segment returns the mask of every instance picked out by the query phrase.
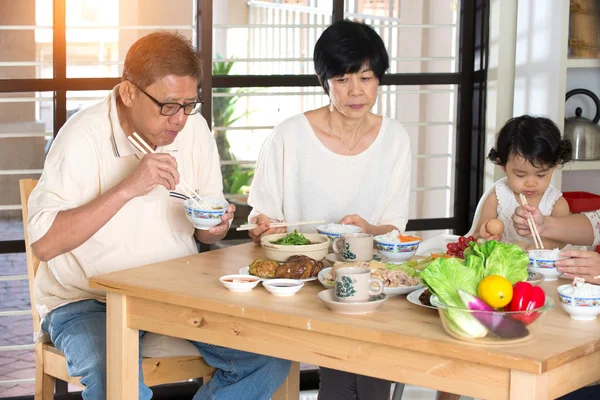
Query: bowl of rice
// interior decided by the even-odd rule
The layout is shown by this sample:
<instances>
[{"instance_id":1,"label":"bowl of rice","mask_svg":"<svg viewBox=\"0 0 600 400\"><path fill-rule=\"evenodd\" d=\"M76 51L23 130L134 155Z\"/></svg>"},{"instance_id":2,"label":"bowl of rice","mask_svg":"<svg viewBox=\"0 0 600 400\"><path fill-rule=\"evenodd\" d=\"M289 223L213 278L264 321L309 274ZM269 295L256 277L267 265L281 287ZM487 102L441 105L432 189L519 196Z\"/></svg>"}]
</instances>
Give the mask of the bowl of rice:
<instances>
[{"instance_id":1,"label":"bowl of rice","mask_svg":"<svg viewBox=\"0 0 600 400\"><path fill-rule=\"evenodd\" d=\"M561 257L559 248L553 249L545 249L529 250L528 255L530 261L528 267L529 271L542 274L546 281L555 281L562 273L556 268L555 262L560 259L564 259L568 257Z\"/></svg>"},{"instance_id":2,"label":"bowl of rice","mask_svg":"<svg viewBox=\"0 0 600 400\"><path fill-rule=\"evenodd\" d=\"M386 234L375 236L374 238L375 246L381 255L388 257L389 262L404 261L408 260L414 256L422 240L420 237L403 235L397 230L394 230Z\"/></svg>"},{"instance_id":3,"label":"bowl of rice","mask_svg":"<svg viewBox=\"0 0 600 400\"><path fill-rule=\"evenodd\" d=\"M192 199L188 199L184 201L184 207L186 216L196 229L206 230L221 223L221 217L227 211L228 203L224 200L219 198L207 197L200 198L195 198L196 202Z\"/></svg>"},{"instance_id":4,"label":"bowl of rice","mask_svg":"<svg viewBox=\"0 0 600 400\"><path fill-rule=\"evenodd\" d=\"M340 224L333 223L329 223L324 225L319 225L317 228L317 232L326 236L332 241L337 238L342 236L343 234L352 233L359 233L362 231L360 227L354 225Z\"/></svg>"}]
</instances>

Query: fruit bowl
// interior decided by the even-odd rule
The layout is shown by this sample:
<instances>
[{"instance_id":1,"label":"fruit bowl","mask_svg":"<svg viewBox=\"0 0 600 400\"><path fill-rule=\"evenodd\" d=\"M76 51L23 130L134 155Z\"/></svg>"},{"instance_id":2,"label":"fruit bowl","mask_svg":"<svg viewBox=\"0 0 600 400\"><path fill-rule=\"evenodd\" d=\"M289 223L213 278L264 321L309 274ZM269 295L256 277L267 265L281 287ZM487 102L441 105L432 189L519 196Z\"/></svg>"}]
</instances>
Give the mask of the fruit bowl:
<instances>
[{"instance_id":1,"label":"fruit bowl","mask_svg":"<svg viewBox=\"0 0 600 400\"><path fill-rule=\"evenodd\" d=\"M546 296L545 304L541 308L523 311L479 311L454 307L444 304L435 294L430 297L431 304L437 307L445 332L453 338L467 342L485 345L504 345L518 343L531 339L535 330L539 327L541 318L546 312L554 307L554 302L551 297Z\"/></svg>"}]
</instances>

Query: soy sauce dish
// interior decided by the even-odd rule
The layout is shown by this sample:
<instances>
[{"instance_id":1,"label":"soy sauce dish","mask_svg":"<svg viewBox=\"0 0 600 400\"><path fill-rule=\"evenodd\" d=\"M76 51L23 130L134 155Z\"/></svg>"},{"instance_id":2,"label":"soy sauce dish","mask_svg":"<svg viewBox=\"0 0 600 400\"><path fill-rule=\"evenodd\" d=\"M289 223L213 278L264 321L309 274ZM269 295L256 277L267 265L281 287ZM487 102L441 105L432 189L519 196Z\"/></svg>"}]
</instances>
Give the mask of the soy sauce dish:
<instances>
[{"instance_id":1,"label":"soy sauce dish","mask_svg":"<svg viewBox=\"0 0 600 400\"><path fill-rule=\"evenodd\" d=\"M226 275L219 278L220 282L228 289L233 292L247 292L251 290L259 284L260 280L257 278L246 275L236 274L231 275Z\"/></svg>"},{"instance_id":2,"label":"soy sauce dish","mask_svg":"<svg viewBox=\"0 0 600 400\"><path fill-rule=\"evenodd\" d=\"M298 280L288 279L272 279L267 281L263 281L263 285L265 289L274 295L279 296L291 296L298 292L304 285L304 282Z\"/></svg>"}]
</instances>

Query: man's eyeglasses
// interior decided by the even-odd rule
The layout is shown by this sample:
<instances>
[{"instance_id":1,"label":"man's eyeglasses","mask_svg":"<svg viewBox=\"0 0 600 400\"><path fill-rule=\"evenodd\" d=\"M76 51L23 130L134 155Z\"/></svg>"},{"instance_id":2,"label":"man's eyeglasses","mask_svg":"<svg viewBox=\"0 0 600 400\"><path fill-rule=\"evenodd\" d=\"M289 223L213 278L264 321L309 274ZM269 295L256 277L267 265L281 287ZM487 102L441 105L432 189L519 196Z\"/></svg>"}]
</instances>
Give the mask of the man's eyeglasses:
<instances>
[{"instance_id":1,"label":"man's eyeglasses","mask_svg":"<svg viewBox=\"0 0 600 400\"><path fill-rule=\"evenodd\" d=\"M182 107L185 115L192 115L198 113L201 109L204 101L196 101L184 104L176 103L172 102L164 103L160 102L141 88L135 83L131 80L128 80L156 104L160 107L160 114L164 116L172 116L178 113Z\"/></svg>"}]
</instances>

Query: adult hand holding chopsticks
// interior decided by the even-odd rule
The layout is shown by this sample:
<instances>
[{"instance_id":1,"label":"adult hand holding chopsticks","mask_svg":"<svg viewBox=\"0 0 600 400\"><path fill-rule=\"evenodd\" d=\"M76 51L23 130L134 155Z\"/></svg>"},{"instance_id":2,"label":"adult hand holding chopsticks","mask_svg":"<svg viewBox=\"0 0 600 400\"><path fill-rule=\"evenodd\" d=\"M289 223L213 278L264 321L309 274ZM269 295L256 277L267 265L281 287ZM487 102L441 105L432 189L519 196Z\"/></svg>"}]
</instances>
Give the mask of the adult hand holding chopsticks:
<instances>
[{"instance_id":1,"label":"adult hand holding chopsticks","mask_svg":"<svg viewBox=\"0 0 600 400\"><path fill-rule=\"evenodd\" d=\"M121 184L126 193L132 198L145 195L152 191L156 186L161 185L170 191L174 190L179 183L180 177L177 168L177 161L171 155L162 153L157 153L153 154L147 154L142 157L140 162L136 168Z\"/></svg>"},{"instance_id":2,"label":"adult hand holding chopsticks","mask_svg":"<svg viewBox=\"0 0 600 400\"><path fill-rule=\"evenodd\" d=\"M260 243L261 238L265 235L280 233L286 233L286 227L275 228L271 228L270 225L275 222L268 217L260 213L257 217L255 223L259 226L249 231L249 235L255 243Z\"/></svg>"}]
</instances>

